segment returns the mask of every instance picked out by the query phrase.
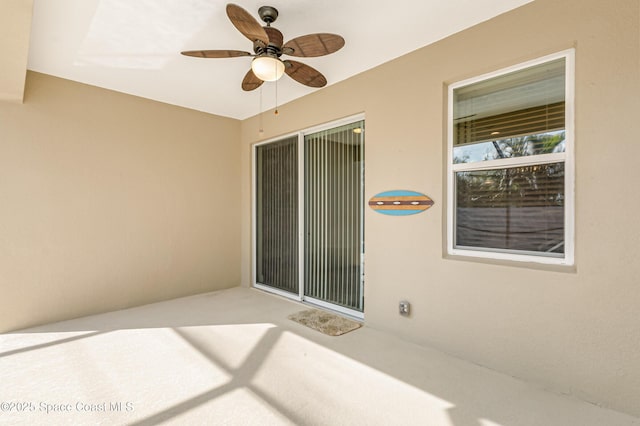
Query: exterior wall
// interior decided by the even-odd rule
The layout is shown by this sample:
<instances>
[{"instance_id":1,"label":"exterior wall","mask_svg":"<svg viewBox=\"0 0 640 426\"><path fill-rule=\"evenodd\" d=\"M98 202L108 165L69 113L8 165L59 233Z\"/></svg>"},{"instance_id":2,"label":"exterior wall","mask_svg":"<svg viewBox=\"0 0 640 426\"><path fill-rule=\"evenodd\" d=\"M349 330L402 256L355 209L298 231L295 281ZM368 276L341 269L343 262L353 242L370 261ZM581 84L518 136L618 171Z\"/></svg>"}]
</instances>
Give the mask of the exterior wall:
<instances>
[{"instance_id":1,"label":"exterior wall","mask_svg":"<svg viewBox=\"0 0 640 426\"><path fill-rule=\"evenodd\" d=\"M28 73L24 104L0 104L0 315L0 332L38 324L239 285L239 196L235 182L239 181L239 154L240 122L167 105L35 73Z\"/></svg>"},{"instance_id":2,"label":"exterior wall","mask_svg":"<svg viewBox=\"0 0 640 426\"><path fill-rule=\"evenodd\" d=\"M263 114L265 139L357 113L366 113L366 199L383 190L408 189L425 193L437 202L429 211L415 216L389 217L366 210L366 257L365 318L367 325L395 333L419 344L429 345L468 360L580 398L640 416L640 320L639 252L640 230L637 219L640 203L633 185L639 181L640 135L640 6L637 0L598 1L594 0L539 0L376 68L281 107L279 115ZM446 156L446 84L573 47L576 53L576 268L538 267L446 258L445 254ZM242 122L242 284L251 283L251 144L258 142L258 117ZM397 315L397 302L403 298L412 302L412 317L406 318Z\"/></svg>"},{"instance_id":3,"label":"exterior wall","mask_svg":"<svg viewBox=\"0 0 640 426\"><path fill-rule=\"evenodd\" d=\"M21 103L23 99L30 38L33 0L3 0L0 4L0 55L1 60L0 73L0 101L7 101Z\"/></svg>"}]
</instances>

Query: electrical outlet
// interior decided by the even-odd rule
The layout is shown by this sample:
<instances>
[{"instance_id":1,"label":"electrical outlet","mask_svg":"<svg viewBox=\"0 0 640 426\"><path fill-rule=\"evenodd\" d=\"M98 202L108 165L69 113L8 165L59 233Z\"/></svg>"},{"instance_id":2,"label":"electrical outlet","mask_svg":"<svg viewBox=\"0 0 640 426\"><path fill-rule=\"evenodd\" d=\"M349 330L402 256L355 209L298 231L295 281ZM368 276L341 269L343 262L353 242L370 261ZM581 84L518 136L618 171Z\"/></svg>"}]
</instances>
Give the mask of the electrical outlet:
<instances>
[{"instance_id":1,"label":"electrical outlet","mask_svg":"<svg viewBox=\"0 0 640 426\"><path fill-rule=\"evenodd\" d=\"M407 301L400 301L399 304L399 311L400 315L407 316L409 316L410 310L410 303Z\"/></svg>"}]
</instances>

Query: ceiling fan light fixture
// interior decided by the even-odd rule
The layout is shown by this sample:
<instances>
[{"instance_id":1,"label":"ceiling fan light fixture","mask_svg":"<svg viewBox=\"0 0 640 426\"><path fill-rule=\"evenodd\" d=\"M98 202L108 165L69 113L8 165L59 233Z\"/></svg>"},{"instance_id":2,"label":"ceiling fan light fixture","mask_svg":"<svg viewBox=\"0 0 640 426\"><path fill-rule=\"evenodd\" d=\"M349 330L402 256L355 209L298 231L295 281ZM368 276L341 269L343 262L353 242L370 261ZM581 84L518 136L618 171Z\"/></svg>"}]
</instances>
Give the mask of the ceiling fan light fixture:
<instances>
[{"instance_id":1,"label":"ceiling fan light fixture","mask_svg":"<svg viewBox=\"0 0 640 426\"><path fill-rule=\"evenodd\" d=\"M278 58L271 56L259 56L254 58L251 64L252 70L256 77L263 81L275 81L281 78L284 73L285 67L284 63Z\"/></svg>"}]
</instances>

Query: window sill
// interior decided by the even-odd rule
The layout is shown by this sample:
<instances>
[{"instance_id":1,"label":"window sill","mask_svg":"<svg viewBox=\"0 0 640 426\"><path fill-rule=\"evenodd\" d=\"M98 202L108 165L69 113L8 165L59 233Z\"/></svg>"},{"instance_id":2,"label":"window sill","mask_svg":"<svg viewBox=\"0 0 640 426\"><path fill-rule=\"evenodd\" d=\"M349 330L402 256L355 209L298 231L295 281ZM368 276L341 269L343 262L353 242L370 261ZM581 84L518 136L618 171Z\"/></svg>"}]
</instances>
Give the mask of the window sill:
<instances>
[{"instance_id":1,"label":"window sill","mask_svg":"<svg viewBox=\"0 0 640 426\"><path fill-rule=\"evenodd\" d=\"M565 259L529 256L512 255L506 256L492 256L501 254L490 252L477 252L466 250L455 249L450 252L444 252L443 259L457 261L464 261L482 264L513 267L555 272L570 273L577 273L577 267L575 262L569 264Z\"/></svg>"}]
</instances>

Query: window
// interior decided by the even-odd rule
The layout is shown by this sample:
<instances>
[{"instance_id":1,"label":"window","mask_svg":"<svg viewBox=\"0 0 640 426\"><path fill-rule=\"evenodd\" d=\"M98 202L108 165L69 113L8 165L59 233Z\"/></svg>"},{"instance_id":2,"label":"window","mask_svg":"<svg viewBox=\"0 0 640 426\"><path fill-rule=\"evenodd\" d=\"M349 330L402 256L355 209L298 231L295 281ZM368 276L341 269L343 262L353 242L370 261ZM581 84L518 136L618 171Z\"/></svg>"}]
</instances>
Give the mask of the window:
<instances>
[{"instance_id":1,"label":"window","mask_svg":"<svg viewBox=\"0 0 640 426\"><path fill-rule=\"evenodd\" d=\"M453 84L449 86L448 163L448 254L511 260L572 265L573 259L573 49L487 75Z\"/></svg>"}]
</instances>

